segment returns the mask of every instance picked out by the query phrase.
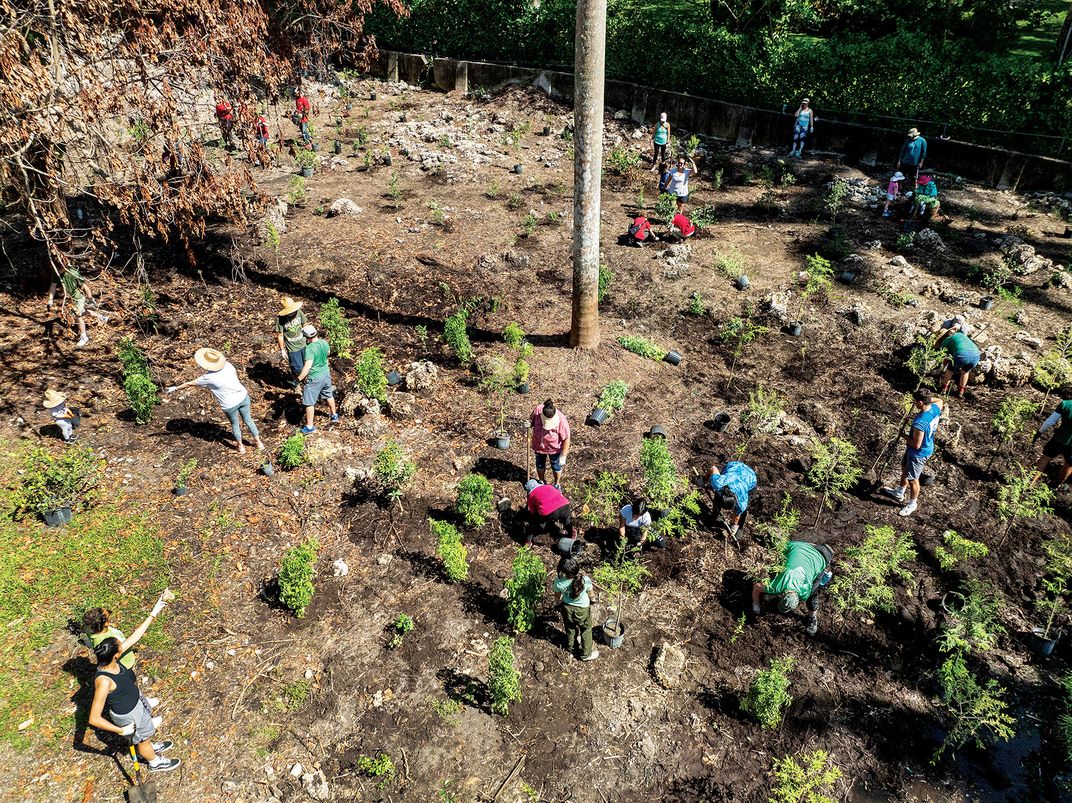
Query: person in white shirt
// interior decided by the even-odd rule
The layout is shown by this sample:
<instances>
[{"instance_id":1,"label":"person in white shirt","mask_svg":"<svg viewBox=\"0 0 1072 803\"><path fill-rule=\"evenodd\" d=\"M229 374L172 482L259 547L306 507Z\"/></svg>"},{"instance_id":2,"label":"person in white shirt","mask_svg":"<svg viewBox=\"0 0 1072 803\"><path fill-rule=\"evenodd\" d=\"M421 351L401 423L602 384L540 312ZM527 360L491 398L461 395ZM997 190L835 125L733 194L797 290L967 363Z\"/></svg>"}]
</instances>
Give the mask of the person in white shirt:
<instances>
[{"instance_id":1,"label":"person in white shirt","mask_svg":"<svg viewBox=\"0 0 1072 803\"><path fill-rule=\"evenodd\" d=\"M193 358L196 364L207 372L202 376L178 385L166 388L166 392L170 394L180 389L192 386L206 387L211 391L230 422L239 453L244 454L246 450L244 443L239 418L244 423L259 450L263 450L264 446L259 436L259 431L251 415L251 401L247 391L238 378L235 367L228 361L222 352L209 348L199 348L195 353Z\"/></svg>"},{"instance_id":2,"label":"person in white shirt","mask_svg":"<svg viewBox=\"0 0 1072 803\"><path fill-rule=\"evenodd\" d=\"M619 516L619 533L622 538L628 538L630 544L634 546L642 546L648 538L648 531L652 525L653 521L651 514L646 507L646 503L641 499L637 499L622 507ZM664 536L658 536L651 542L658 547L664 547L666 543Z\"/></svg>"}]
</instances>

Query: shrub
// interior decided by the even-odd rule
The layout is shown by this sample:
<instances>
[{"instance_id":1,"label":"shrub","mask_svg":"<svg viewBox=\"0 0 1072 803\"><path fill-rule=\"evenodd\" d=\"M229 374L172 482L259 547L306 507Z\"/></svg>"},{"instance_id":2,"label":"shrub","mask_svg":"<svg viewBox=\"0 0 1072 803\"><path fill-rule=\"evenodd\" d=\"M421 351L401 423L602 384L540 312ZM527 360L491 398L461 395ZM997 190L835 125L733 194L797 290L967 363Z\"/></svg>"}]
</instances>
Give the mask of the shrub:
<instances>
[{"instance_id":1,"label":"shrub","mask_svg":"<svg viewBox=\"0 0 1072 803\"><path fill-rule=\"evenodd\" d=\"M747 405L741 416L742 423L752 434L761 432L770 433L776 429L784 413L785 399L775 390L768 391L760 384L750 391Z\"/></svg>"},{"instance_id":2,"label":"shrub","mask_svg":"<svg viewBox=\"0 0 1072 803\"><path fill-rule=\"evenodd\" d=\"M716 211L714 205L704 205L693 210L691 214L691 222L699 229L706 229L714 226L717 221Z\"/></svg>"},{"instance_id":3,"label":"shrub","mask_svg":"<svg viewBox=\"0 0 1072 803\"><path fill-rule=\"evenodd\" d=\"M540 557L528 547L519 547L513 563L511 577L506 581L508 621L517 632L529 632L535 621L536 607L545 589L547 573Z\"/></svg>"},{"instance_id":4,"label":"shrub","mask_svg":"<svg viewBox=\"0 0 1072 803\"><path fill-rule=\"evenodd\" d=\"M616 522L619 512L627 497L628 478L624 475L616 472L603 471L596 474L592 481L584 486L582 502L579 515L582 521L592 526L609 526ZM570 496L580 496L579 492Z\"/></svg>"},{"instance_id":5,"label":"shrub","mask_svg":"<svg viewBox=\"0 0 1072 803\"><path fill-rule=\"evenodd\" d=\"M389 499L400 500L404 487L416 473L416 464L408 460L404 450L398 442L390 438L376 456L373 465L373 474L379 484L384 495Z\"/></svg>"},{"instance_id":6,"label":"shrub","mask_svg":"<svg viewBox=\"0 0 1072 803\"><path fill-rule=\"evenodd\" d=\"M526 359L520 357L514 362L513 373L513 383L518 387L527 384L530 376L530 366Z\"/></svg>"},{"instance_id":7,"label":"shrub","mask_svg":"<svg viewBox=\"0 0 1072 803\"><path fill-rule=\"evenodd\" d=\"M934 553L941 569L949 570L958 562L973 558L986 557L989 553L989 549L984 543L966 538L951 530L947 530L941 535L943 544L935 546Z\"/></svg>"},{"instance_id":8,"label":"shrub","mask_svg":"<svg viewBox=\"0 0 1072 803\"><path fill-rule=\"evenodd\" d=\"M299 206L303 205L306 199L306 181L304 177L298 176L292 176L288 184L287 203L293 206Z\"/></svg>"},{"instance_id":9,"label":"shrub","mask_svg":"<svg viewBox=\"0 0 1072 803\"><path fill-rule=\"evenodd\" d=\"M608 597L614 600L615 622L619 624L623 621L623 609L626 601L641 590L644 579L651 573L640 562L640 548L630 546L627 538L622 538L619 543L614 558L599 565L593 572L593 579L596 585L607 593Z\"/></svg>"},{"instance_id":10,"label":"shrub","mask_svg":"<svg viewBox=\"0 0 1072 803\"><path fill-rule=\"evenodd\" d=\"M342 311L338 298L333 297L319 307L319 321L325 337L334 353L341 358L349 359L351 355L350 350L353 344L349 323Z\"/></svg>"},{"instance_id":11,"label":"shrub","mask_svg":"<svg viewBox=\"0 0 1072 803\"><path fill-rule=\"evenodd\" d=\"M816 524L824 507L828 506L832 509L834 503L844 499L862 475L856 448L851 442L833 436L828 443L814 438L810 451L811 463L805 477L808 487L823 495L816 517Z\"/></svg>"},{"instance_id":12,"label":"shrub","mask_svg":"<svg viewBox=\"0 0 1072 803\"><path fill-rule=\"evenodd\" d=\"M791 703L793 698L788 691L790 684L788 675L794 667L795 661L791 655L786 655L781 658L772 659L769 669L757 671L746 697L742 699L740 706L742 711L752 714L764 729L776 728L782 721L785 711Z\"/></svg>"},{"instance_id":13,"label":"shrub","mask_svg":"<svg viewBox=\"0 0 1072 803\"><path fill-rule=\"evenodd\" d=\"M661 193L655 207L656 216L665 223L669 225L677 211L677 199L675 195L671 193Z\"/></svg>"},{"instance_id":14,"label":"shrub","mask_svg":"<svg viewBox=\"0 0 1072 803\"><path fill-rule=\"evenodd\" d=\"M176 488L186 488L189 480L197 466L198 462L196 458L191 458L183 464L176 478L175 485Z\"/></svg>"},{"instance_id":15,"label":"shrub","mask_svg":"<svg viewBox=\"0 0 1072 803\"><path fill-rule=\"evenodd\" d=\"M842 209L849 192L849 185L843 178L835 178L828 189L823 201L824 208L830 213L832 222L836 222L837 216Z\"/></svg>"},{"instance_id":16,"label":"shrub","mask_svg":"<svg viewBox=\"0 0 1072 803\"><path fill-rule=\"evenodd\" d=\"M463 478L459 483L456 490L456 510L463 518L466 525L470 527L478 527L483 525L494 511L494 491L492 485L483 475L472 473Z\"/></svg>"},{"instance_id":17,"label":"shrub","mask_svg":"<svg viewBox=\"0 0 1072 803\"><path fill-rule=\"evenodd\" d=\"M1003 597L997 592L988 592L987 587L976 579L967 583L966 594L952 592L946 599L949 618L939 638L939 649L944 652L962 651L966 653L987 651L995 646L999 636L1006 631L999 621Z\"/></svg>"},{"instance_id":18,"label":"shrub","mask_svg":"<svg viewBox=\"0 0 1072 803\"><path fill-rule=\"evenodd\" d=\"M89 447L70 447L54 452L44 447L38 446L29 449L22 458L20 469L20 482L13 495L14 508L18 512L27 512L41 515L65 507L73 507L76 502L99 482L101 475L101 461L96 458Z\"/></svg>"},{"instance_id":19,"label":"shrub","mask_svg":"<svg viewBox=\"0 0 1072 803\"><path fill-rule=\"evenodd\" d=\"M598 269L598 282L597 299L599 303L605 301L609 294L610 287L613 281L613 273L606 263L601 262Z\"/></svg>"},{"instance_id":20,"label":"shrub","mask_svg":"<svg viewBox=\"0 0 1072 803\"><path fill-rule=\"evenodd\" d=\"M135 423L144 424L151 420L153 409L160 402L158 386L152 381L148 361L143 352L135 345L130 337L125 337L120 342L118 348L118 357L122 366L124 391L135 417Z\"/></svg>"},{"instance_id":21,"label":"shrub","mask_svg":"<svg viewBox=\"0 0 1072 803\"><path fill-rule=\"evenodd\" d=\"M917 379L916 390L920 388L928 376L939 369L943 364L948 356L946 350L935 346L937 335L919 335L913 348L905 364Z\"/></svg>"},{"instance_id":22,"label":"shrub","mask_svg":"<svg viewBox=\"0 0 1072 803\"><path fill-rule=\"evenodd\" d=\"M747 271L743 256L737 250L732 250L724 253L719 252L711 268L729 279L736 279Z\"/></svg>"},{"instance_id":23,"label":"shrub","mask_svg":"<svg viewBox=\"0 0 1072 803\"><path fill-rule=\"evenodd\" d=\"M1041 355L1034 367L1032 375L1032 381L1044 390L1046 394L1043 404L1047 402L1051 393L1072 381L1072 361L1058 350L1048 350Z\"/></svg>"},{"instance_id":24,"label":"shrub","mask_svg":"<svg viewBox=\"0 0 1072 803\"><path fill-rule=\"evenodd\" d=\"M414 621L411 616L405 613L400 613L391 626L395 631L388 645L389 649L397 649L404 642L404 637L414 629L415 625Z\"/></svg>"},{"instance_id":25,"label":"shrub","mask_svg":"<svg viewBox=\"0 0 1072 803\"><path fill-rule=\"evenodd\" d=\"M400 184L399 176L397 171L392 171L388 183L388 194L397 208L403 197L403 193Z\"/></svg>"},{"instance_id":26,"label":"shrub","mask_svg":"<svg viewBox=\"0 0 1072 803\"><path fill-rule=\"evenodd\" d=\"M1072 763L1072 672L1067 672L1060 678L1063 691L1062 706L1062 711L1058 717L1057 724L1057 730L1065 749L1064 760L1068 763Z\"/></svg>"},{"instance_id":27,"label":"shrub","mask_svg":"<svg viewBox=\"0 0 1072 803\"><path fill-rule=\"evenodd\" d=\"M278 574L279 596L280 602L299 618L303 617L306 609L312 598L314 591L313 576L320 546L316 537L311 537L301 544L290 548L284 553Z\"/></svg>"},{"instance_id":28,"label":"shrub","mask_svg":"<svg viewBox=\"0 0 1072 803\"><path fill-rule=\"evenodd\" d=\"M706 308L704 304L703 297L699 291L694 291L690 296L687 304L686 311L689 314L697 317L702 316L706 313Z\"/></svg>"},{"instance_id":29,"label":"shrub","mask_svg":"<svg viewBox=\"0 0 1072 803\"><path fill-rule=\"evenodd\" d=\"M480 379L478 383L478 389L488 395L488 402L490 406L497 407L497 413L498 423L496 432L505 433L506 397L507 391L514 386L516 374L516 365L512 368L501 359L497 357L491 357L478 361L478 369L480 373Z\"/></svg>"},{"instance_id":30,"label":"shrub","mask_svg":"<svg viewBox=\"0 0 1072 803\"><path fill-rule=\"evenodd\" d=\"M608 171L615 175L622 176L627 176L640 166L640 157L639 153L633 152L622 146L618 146L611 150L607 157L606 162Z\"/></svg>"},{"instance_id":31,"label":"shrub","mask_svg":"<svg viewBox=\"0 0 1072 803\"><path fill-rule=\"evenodd\" d=\"M520 673L517 669L512 649L513 641L508 637L504 636L496 639L489 653L489 675L488 686L491 699L491 708L494 713L504 716L508 715L510 703L522 701L522 693L520 685Z\"/></svg>"},{"instance_id":32,"label":"shrub","mask_svg":"<svg viewBox=\"0 0 1072 803\"><path fill-rule=\"evenodd\" d=\"M1017 518L1032 519L1050 515L1055 495L1053 489L1043 482L1038 481L1037 473L1033 467L1027 467L1017 464L1012 473L1005 478L998 491L997 511L1001 520L1009 522L999 543L1003 544Z\"/></svg>"},{"instance_id":33,"label":"shrub","mask_svg":"<svg viewBox=\"0 0 1072 803\"><path fill-rule=\"evenodd\" d=\"M775 760L773 769L774 783L768 803L838 803L834 795L834 786L842 776L840 769L835 766L826 752L821 749L810 753L805 753L800 756L800 762L791 756Z\"/></svg>"},{"instance_id":34,"label":"shrub","mask_svg":"<svg viewBox=\"0 0 1072 803\"><path fill-rule=\"evenodd\" d=\"M1032 419L1039 411L1040 405L1019 397L1008 397L1000 405L991 424L991 430L996 440L996 450L1008 445L1022 432L1027 428Z\"/></svg>"},{"instance_id":35,"label":"shrub","mask_svg":"<svg viewBox=\"0 0 1072 803\"><path fill-rule=\"evenodd\" d=\"M522 222L522 236L526 238L531 237L534 232L539 222L537 216L531 210L525 217Z\"/></svg>"},{"instance_id":36,"label":"shrub","mask_svg":"<svg viewBox=\"0 0 1072 803\"><path fill-rule=\"evenodd\" d=\"M464 309L460 309L445 320L443 339L451 353L462 363L467 363L472 359L473 353L466 329L467 325L468 311Z\"/></svg>"},{"instance_id":37,"label":"shrub","mask_svg":"<svg viewBox=\"0 0 1072 803\"><path fill-rule=\"evenodd\" d=\"M736 363L747 345L768 332L769 328L754 323L751 318L750 311L746 311L745 316L735 316L725 323L718 335L720 342L730 344L733 350L730 371L729 381L732 381L735 370Z\"/></svg>"},{"instance_id":38,"label":"shrub","mask_svg":"<svg viewBox=\"0 0 1072 803\"><path fill-rule=\"evenodd\" d=\"M677 498L668 509L664 509L653 525L652 530L657 536L668 537L675 537L684 535L693 529L700 514L700 492L696 489L691 489L683 495Z\"/></svg>"},{"instance_id":39,"label":"shrub","mask_svg":"<svg viewBox=\"0 0 1072 803\"><path fill-rule=\"evenodd\" d=\"M511 322L502 330L502 336L506 344L511 348L517 350L521 348L525 338L525 331L515 322Z\"/></svg>"},{"instance_id":40,"label":"shrub","mask_svg":"<svg viewBox=\"0 0 1072 803\"><path fill-rule=\"evenodd\" d=\"M362 351L355 367L357 387L368 398L375 399L381 403L386 403L387 378L383 363L383 353L377 348L371 347Z\"/></svg>"},{"instance_id":41,"label":"shrub","mask_svg":"<svg viewBox=\"0 0 1072 803\"><path fill-rule=\"evenodd\" d=\"M660 361L666 356L667 352L643 337L626 335L619 337L618 341L621 346L627 350L642 357L648 358L656 361Z\"/></svg>"},{"instance_id":42,"label":"shrub","mask_svg":"<svg viewBox=\"0 0 1072 803\"><path fill-rule=\"evenodd\" d=\"M1005 690L993 678L981 684L967 667L963 653L956 652L944 661L939 670L939 678L942 690L942 699L952 723L943 743L935 752L934 761L938 760L947 748L951 748L955 751L971 740L981 749L985 748L985 739L1001 739L1007 742L1014 734L1015 719L1007 713L1007 704L1004 699Z\"/></svg>"},{"instance_id":43,"label":"shrub","mask_svg":"<svg viewBox=\"0 0 1072 803\"><path fill-rule=\"evenodd\" d=\"M642 443L640 460L643 474L643 483L644 495L651 507L659 510L670 508L680 491L681 482L664 438L648 438Z\"/></svg>"},{"instance_id":44,"label":"shrub","mask_svg":"<svg viewBox=\"0 0 1072 803\"><path fill-rule=\"evenodd\" d=\"M1044 549L1047 554L1046 571L1042 584L1047 595L1035 601L1036 607L1044 619L1042 638L1048 639L1056 616L1065 606L1065 598L1069 590L1069 585L1072 580L1072 540L1064 534L1044 542Z\"/></svg>"},{"instance_id":45,"label":"shrub","mask_svg":"<svg viewBox=\"0 0 1072 803\"><path fill-rule=\"evenodd\" d=\"M603 388L597 402L597 408L604 410L607 414L608 419L623 408L625 399L629 389L627 384L621 381L616 380L611 382Z\"/></svg>"},{"instance_id":46,"label":"shrub","mask_svg":"<svg viewBox=\"0 0 1072 803\"><path fill-rule=\"evenodd\" d=\"M467 559L467 551L462 542L462 536L454 526L446 522L433 519L429 519L429 524L433 534L438 538L436 554L443 564L444 573L450 582L460 582L467 579L469 570Z\"/></svg>"},{"instance_id":47,"label":"shrub","mask_svg":"<svg viewBox=\"0 0 1072 803\"><path fill-rule=\"evenodd\" d=\"M804 286L801 291L802 303L814 295L827 292L831 286L834 272L831 262L818 254L806 255L804 272L806 276Z\"/></svg>"},{"instance_id":48,"label":"shrub","mask_svg":"<svg viewBox=\"0 0 1072 803\"><path fill-rule=\"evenodd\" d=\"M841 570L831 588L832 597L840 610L869 615L878 610L889 612L893 610L895 591L891 584L894 580L909 581L913 575L902 565L915 559L917 554L909 533L897 534L892 526L876 527L868 524L865 529L867 534L860 546L847 549L841 564Z\"/></svg>"},{"instance_id":49,"label":"shrub","mask_svg":"<svg viewBox=\"0 0 1072 803\"><path fill-rule=\"evenodd\" d=\"M300 432L295 432L284 441L281 447L279 455L279 460L280 466L286 470L291 470L305 463L307 460L305 449L306 436Z\"/></svg>"},{"instance_id":50,"label":"shrub","mask_svg":"<svg viewBox=\"0 0 1072 803\"><path fill-rule=\"evenodd\" d=\"M386 754L382 754L375 758L362 755L357 760L357 770L370 777L380 779L375 788L381 789L394 780L397 771L392 759Z\"/></svg>"}]
</instances>

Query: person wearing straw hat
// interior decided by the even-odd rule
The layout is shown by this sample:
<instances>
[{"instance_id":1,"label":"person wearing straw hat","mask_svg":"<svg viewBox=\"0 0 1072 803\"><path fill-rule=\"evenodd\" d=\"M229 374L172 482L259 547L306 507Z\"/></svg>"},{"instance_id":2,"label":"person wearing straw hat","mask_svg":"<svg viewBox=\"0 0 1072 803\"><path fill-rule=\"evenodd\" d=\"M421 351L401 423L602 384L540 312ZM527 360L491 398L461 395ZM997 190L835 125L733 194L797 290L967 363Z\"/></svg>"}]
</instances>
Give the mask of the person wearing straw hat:
<instances>
[{"instance_id":1,"label":"person wearing straw hat","mask_svg":"<svg viewBox=\"0 0 1072 803\"><path fill-rule=\"evenodd\" d=\"M810 133L814 131L814 114L810 106L809 98L804 98L794 116L793 142L791 147L790 156L798 158L802 157L802 153L805 142Z\"/></svg>"},{"instance_id":2,"label":"person wearing straw hat","mask_svg":"<svg viewBox=\"0 0 1072 803\"><path fill-rule=\"evenodd\" d=\"M921 135L917 128L913 127L908 130L906 139L901 148L896 169L903 172L907 179L911 184L911 192L915 191L917 181L927 155L927 142Z\"/></svg>"},{"instance_id":3,"label":"person wearing straw hat","mask_svg":"<svg viewBox=\"0 0 1072 803\"><path fill-rule=\"evenodd\" d=\"M308 342L305 348L305 363L298 377L298 382L305 382L302 394L302 400L305 407L306 423L300 430L304 435L316 432L314 424L315 406L319 400L326 400L330 411L330 419L332 423L339 421L334 398L334 390L328 362L330 347L327 341L319 337L315 326L308 324L302 328L302 333Z\"/></svg>"},{"instance_id":4,"label":"person wearing straw hat","mask_svg":"<svg viewBox=\"0 0 1072 803\"><path fill-rule=\"evenodd\" d=\"M284 360L288 361L292 372L296 378L301 373L305 363L305 348L307 344L307 339L302 332L303 327L307 325L308 321L306 315L302 311L303 303L286 296L277 315L276 330L280 353ZM295 378L292 383L293 388L298 385Z\"/></svg>"},{"instance_id":5,"label":"person wearing straw hat","mask_svg":"<svg viewBox=\"0 0 1072 803\"><path fill-rule=\"evenodd\" d=\"M565 416L557 410L553 400L548 399L541 405L535 406L530 415L530 419L532 431L531 446L535 455L535 462L537 474L541 483L546 483L546 465L549 457L553 474L554 486L560 487L561 473L565 465L570 447L570 426Z\"/></svg>"},{"instance_id":6,"label":"person wearing straw hat","mask_svg":"<svg viewBox=\"0 0 1072 803\"><path fill-rule=\"evenodd\" d=\"M223 353L215 349L202 347L196 351L193 358L196 364L207 372L203 376L166 389L166 393L170 394L180 389L192 386L199 386L207 388L212 392L230 423L239 454L244 454L246 450L239 421L240 417L253 439L258 450L263 450L264 446L259 436L259 431L251 415L251 401L247 391L238 378L236 370Z\"/></svg>"},{"instance_id":7,"label":"person wearing straw hat","mask_svg":"<svg viewBox=\"0 0 1072 803\"><path fill-rule=\"evenodd\" d=\"M67 395L48 388L44 396L43 405L49 412L53 420L60 430L65 443L72 443L78 440L73 431L80 424L80 418L76 412L71 410L66 404Z\"/></svg>"}]
</instances>

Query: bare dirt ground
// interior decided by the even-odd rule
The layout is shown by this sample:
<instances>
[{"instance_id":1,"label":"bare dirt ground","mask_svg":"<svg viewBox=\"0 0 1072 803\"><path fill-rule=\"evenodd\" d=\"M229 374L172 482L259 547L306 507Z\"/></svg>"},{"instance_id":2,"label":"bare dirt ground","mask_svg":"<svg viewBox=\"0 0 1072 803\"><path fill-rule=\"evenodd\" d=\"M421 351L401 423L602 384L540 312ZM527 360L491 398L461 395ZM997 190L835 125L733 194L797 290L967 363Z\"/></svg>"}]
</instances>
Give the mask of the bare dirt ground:
<instances>
[{"instance_id":1,"label":"bare dirt ground","mask_svg":"<svg viewBox=\"0 0 1072 803\"><path fill-rule=\"evenodd\" d=\"M714 337L725 320L796 284L804 256L822 246L831 222L820 204L831 176L885 183L822 154L789 163L796 183L781 184L784 153L709 145L691 205L712 205L717 218L681 261L618 245L644 186L649 207L657 196L648 163L630 178L607 176L603 204L603 251L615 278L602 311L603 345L591 353L569 350L571 145L559 135L571 114L535 92L513 88L481 101L371 82L354 83L349 101L316 97L325 162L336 113L346 154L363 126L369 145L309 179L307 202L289 209L279 249L252 248L245 283L231 281L231 266L210 252L232 232L220 230L196 266L172 250L148 255L159 325L138 330L136 303L103 297L117 313L84 350L46 313L40 288L3 288L0 337L9 384L2 392L4 439L51 437L37 402L46 387L63 387L84 411L82 438L108 459L108 484L160 526L179 599L167 623L175 648L165 653L140 652L140 672L164 701L165 733L184 762L181 772L157 778L162 800L575 801L763 801L773 758L824 748L844 771L838 795L856 801L1058 801L1061 763L1052 720L1067 643L1044 665L1032 658L1023 635L1032 626L1045 536L1068 529L1068 491L1059 495L1056 516L1019 524L1003 548L993 499L1006 460L988 472L993 411L1009 392L1041 400L1042 392L1015 380L975 385L944 427L936 479L911 520L865 490L801 533L841 551L861 541L866 523L911 531L920 552L893 614L846 622L827 605L817 637L806 637L799 619L765 615L737 632L741 556L715 535L709 513L697 533L646 559L653 576L633 606L624 647L585 665L568 656L551 593L533 632L515 642L524 696L505 718L489 713L486 684L489 644L507 629L502 589L521 534L509 513L466 536L472 568L468 582L450 586L439 572L426 516L450 508L457 479L475 467L518 509L527 465L522 423L535 402L552 396L574 424L567 492L601 469L624 470L638 486L640 436L653 424L663 425L678 466L694 475L731 455L744 437L737 417L757 383L782 392L789 417L780 433L755 437L745 457L760 476L750 515L764 521L789 492L810 526L819 500L800 485L809 438L834 434L853 440L869 467L899 414L898 400L915 382L902 364L917 327L964 308L1011 363L1029 364L1043 348L1016 338L1047 338L1069 321L1069 291L1047 285L1048 270L1023 277L1023 302L973 310L981 289L967 269L1000 261L995 237L1014 232L1055 263L1070 261L1063 221L1008 193L943 181L942 245L900 244L907 266L896 264L899 228L856 200L840 214L859 279L812 304L802 339L784 335L778 322L743 354L731 382L727 349ZM149 425L132 424L118 380L115 342L130 332L149 355L159 385L196 376L190 354L201 344L225 349L245 380L266 440L274 451L299 422L299 408L275 355L274 313L283 294L302 299L308 311L335 295L351 321L356 349L379 345L394 367L432 358L441 378L433 391L398 400L380 428L350 414L310 439L314 460L296 471L259 476L255 454L239 457L224 440L225 424L210 395L191 389L166 398ZM945 726L936 700L940 598L973 575L1005 593L1008 635L982 665L1008 689L1018 730L1014 741L929 764ZM72 637L59 632L37 668L58 678L56 706L65 728L38 735L34 750L3 749L0 796L13 800L117 800L125 784L106 742L73 723L90 662ZM469 326L477 354L505 353L498 332L513 319L536 345L530 396L510 395L507 421L515 442L505 454L487 446L495 416L473 379L436 344L444 317L474 295L493 300ZM269 603L262 593L285 547L313 534L323 544L312 607L300 621ZM366 468L387 436L397 437L420 467L400 506L382 505L355 492L346 468ZM755 669L788 652L798 659L786 722L767 732L738 709ZM991 558L940 571L933 549L947 528L991 544ZM617 378L631 386L624 411L599 430L582 423L602 385ZM685 355L679 367L637 358L615 342L625 333L642 334ZM669 690L651 676L653 650L665 641L684 650L687 668ZM357 768L357 757L390 755L398 774L382 787ZM745 292L712 267L718 256L737 252L752 282ZM647 150L647 138L608 116L607 144ZM190 455L200 460L187 497L171 496L172 478ZM585 560L589 567L614 548L611 530L593 528ZM399 649L387 649L389 624L403 611L417 622ZM285 197L293 167L264 170L261 189ZM343 395L354 387L351 362L336 359L333 372ZM332 218L317 213L344 196L362 211ZM385 146L394 164L365 166L363 153ZM720 410L734 417L725 434L703 426ZM685 314L691 294L701 294L707 314ZM291 777L295 763L327 782ZM18 267L33 254L7 248ZM544 543L538 547L550 571L556 560ZM415 328L424 325L433 337L425 348ZM332 576L340 558L350 574Z\"/></svg>"}]
</instances>

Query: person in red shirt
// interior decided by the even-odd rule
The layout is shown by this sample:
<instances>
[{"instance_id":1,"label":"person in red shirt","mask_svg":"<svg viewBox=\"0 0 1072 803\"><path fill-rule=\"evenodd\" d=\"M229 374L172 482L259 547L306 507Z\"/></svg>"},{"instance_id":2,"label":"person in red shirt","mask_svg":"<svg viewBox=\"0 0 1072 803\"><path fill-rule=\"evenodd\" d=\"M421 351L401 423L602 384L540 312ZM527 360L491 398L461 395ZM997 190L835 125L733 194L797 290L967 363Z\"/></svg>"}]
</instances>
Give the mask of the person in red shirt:
<instances>
[{"instance_id":1,"label":"person in red shirt","mask_svg":"<svg viewBox=\"0 0 1072 803\"><path fill-rule=\"evenodd\" d=\"M231 103L224 99L219 99L215 108L216 117L222 133L225 145L229 148L233 146L233 142L232 138L234 122L233 108Z\"/></svg>"},{"instance_id":2,"label":"person in red shirt","mask_svg":"<svg viewBox=\"0 0 1072 803\"><path fill-rule=\"evenodd\" d=\"M254 124L255 134L259 145L266 147L269 140L269 128L264 114L258 114Z\"/></svg>"},{"instance_id":3,"label":"person in red shirt","mask_svg":"<svg viewBox=\"0 0 1072 803\"><path fill-rule=\"evenodd\" d=\"M560 487L561 472L565 465L570 446L570 426L565 416L557 410L553 400L548 399L541 405L536 405L529 416L532 429L531 446L535 454L536 471L541 483L546 483L546 462L550 459L555 487Z\"/></svg>"},{"instance_id":4,"label":"person in red shirt","mask_svg":"<svg viewBox=\"0 0 1072 803\"><path fill-rule=\"evenodd\" d=\"M570 502L556 486L539 483L531 478L524 486L528 494L527 503L529 518L526 545L531 547L535 533L547 534L553 527L556 532L555 540L570 532L571 526Z\"/></svg>"},{"instance_id":5,"label":"person in red shirt","mask_svg":"<svg viewBox=\"0 0 1072 803\"><path fill-rule=\"evenodd\" d=\"M311 102L301 93L300 89L295 89L295 113L294 118L300 129L303 140L306 145L311 145L312 139L309 127L309 116L311 112Z\"/></svg>"},{"instance_id":6,"label":"person in red shirt","mask_svg":"<svg viewBox=\"0 0 1072 803\"><path fill-rule=\"evenodd\" d=\"M627 233L627 245L633 245L643 248L648 243L656 239L649 220L643 215L638 215L632 222Z\"/></svg>"},{"instance_id":7,"label":"person in red shirt","mask_svg":"<svg viewBox=\"0 0 1072 803\"><path fill-rule=\"evenodd\" d=\"M683 213L679 212L673 217L671 224L672 232L681 240L687 239L696 233L696 227Z\"/></svg>"}]
</instances>

